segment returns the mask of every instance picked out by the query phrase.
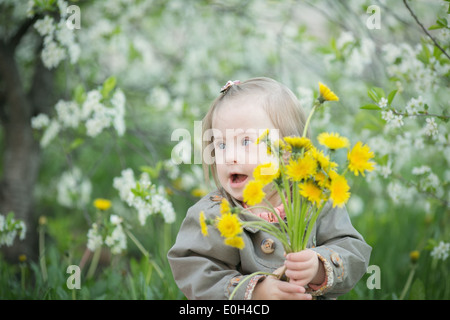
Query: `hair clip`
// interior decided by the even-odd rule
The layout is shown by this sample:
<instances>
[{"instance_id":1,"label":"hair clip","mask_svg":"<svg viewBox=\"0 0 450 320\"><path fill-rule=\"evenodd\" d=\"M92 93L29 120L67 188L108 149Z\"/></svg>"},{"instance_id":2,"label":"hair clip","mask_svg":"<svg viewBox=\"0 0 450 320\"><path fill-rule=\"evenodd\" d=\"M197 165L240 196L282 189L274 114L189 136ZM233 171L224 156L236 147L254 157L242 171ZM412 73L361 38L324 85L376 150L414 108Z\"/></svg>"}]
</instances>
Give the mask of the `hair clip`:
<instances>
[{"instance_id":1,"label":"hair clip","mask_svg":"<svg viewBox=\"0 0 450 320\"><path fill-rule=\"evenodd\" d=\"M238 80L233 81L229 80L225 85L225 86L222 87L220 93L224 93L228 91L231 86L236 85L242 83Z\"/></svg>"}]
</instances>

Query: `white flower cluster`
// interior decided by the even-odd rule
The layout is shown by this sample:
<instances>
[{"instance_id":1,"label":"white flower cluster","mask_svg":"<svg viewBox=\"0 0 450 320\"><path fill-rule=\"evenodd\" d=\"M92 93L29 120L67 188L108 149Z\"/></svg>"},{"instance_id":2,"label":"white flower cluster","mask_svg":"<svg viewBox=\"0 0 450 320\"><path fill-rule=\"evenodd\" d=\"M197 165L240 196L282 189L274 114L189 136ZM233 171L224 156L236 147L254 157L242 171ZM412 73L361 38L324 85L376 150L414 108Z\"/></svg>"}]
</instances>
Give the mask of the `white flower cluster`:
<instances>
[{"instance_id":1,"label":"white flower cluster","mask_svg":"<svg viewBox=\"0 0 450 320\"><path fill-rule=\"evenodd\" d=\"M91 194L92 188L91 182L87 179L83 177L80 168L75 167L71 170L67 171L63 173L57 185L57 200L59 204L65 207L70 208L81 208L85 206L89 202Z\"/></svg>"},{"instance_id":2,"label":"white flower cluster","mask_svg":"<svg viewBox=\"0 0 450 320\"><path fill-rule=\"evenodd\" d=\"M414 198L416 191L414 187L407 187L405 186L401 183L397 181L390 181L387 187L387 192L389 196L393 201L396 204L407 204L411 202Z\"/></svg>"},{"instance_id":3,"label":"white flower cluster","mask_svg":"<svg viewBox=\"0 0 450 320\"><path fill-rule=\"evenodd\" d=\"M423 130L423 132L424 134L433 138L437 137L438 133L438 128L437 123L436 123L434 118L426 118L426 125Z\"/></svg>"},{"instance_id":4,"label":"white flower cluster","mask_svg":"<svg viewBox=\"0 0 450 320\"><path fill-rule=\"evenodd\" d=\"M341 56L345 57L345 64L341 70L350 76L361 76L367 66L371 64L373 56L375 52L375 43L370 38L360 37L356 39L353 33L348 31L343 31L336 41L336 47L339 51ZM331 54L326 58L331 59L335 59L334 54Z\"/></svg>"},{"instance_id":5,"label":"white flower cluster","mask_svg":"<svg viewBox=\"0 0 450 320\"><path fill-rule=\"evenodd\" d=\"M403 115L398 113L403 113L396 110L391 109L387 109L388 104L388 100L386 98L382 97L378 103L378 105L381 109L381 115L382 119L386 121L386 129L401 128L404 124L403 118L404 119ZM404 114L411 119L415 119L419 112L425 110L426 103L423 97L420 94L418 98L411 98L406 105ZM426 125L420 130L420 134L429 137L433 139L437 139L439 131L437 123L433 117L428 117L425 119Z\"/></svg>"},{"instance_id":6,"label":"white flower cluster","mask_svg":"<svg viewBox=\"0 0 450 320\"><path fill-rule=\"evenodd\" d=\"M446 75L450 70L450 64L442 64L434 57L430 57L428 63L422 62L418 57L423 49L422 45L418 45L414 48L405 43L397 44L390 44L390 43L383 46L382 48L384 60L388 63L387 71L389 76L404 79L412 84L417 92L428 92L431 90L436 91L439 86L438 79ZM427 44L429 52L433 52L433 45Z\"/></svg>"},{"instance_id":7,"label":"white flower cluster","mask_svg":"<svg viewBox=\"0 0 450 320\"><path fill-rule=\"evenodd\" d=\"M87 234L88 241L87 242L87 246L89 250L94 251L101 247L104 244L110 248L112 254L119 254L127 248L126 234L125 233L122 225L123 219L116 215L111 215L108 224L104 229L99 227L97 223L93 223ZM102 230L105 230L104 234L103 234Z\"/></svg>"},{"instance_id":8,"label":"white flower cluster","mask_svg":"<svg viewBox=\"0 0 450 320\"><path fill-rule=\"evenodd\" d=\"M40 114L31 119L32 128L40 130L46 128L40 142L42 147L46 147L63 129L73 128L77 128L80 124L84 124L86 128L86 134L91 137L96 137L105 129L113 126L119 136L123 136L126 129L124 117L125 117L125 105L126 99L124 94L121 89L116 89L113 95L109 101L112 107L108 107L102 99L102 94L97 90L93 90L87 93L87 98L81 106L74 101L69 101L59 100L55 106L56 115L52 120L45 114Z\"/></svg>"},{"instance_id":9,"label":"white flower cluster","mask_svg":"<svg viewBox=\"0 0 450 320\"><path fill-rule=\"evenodd\" d=\"M45 66L49 69L57 67L63 59L64 60L68 55L72 64L76 63L78 60L81 52L79 44L75 40L74 31L68 28L66 24L67 8L67 2L63 0L58 0L58 5L61 19L58 23L51 17L47 15L43 18L36 21L34 26L40 35L44 37L44 46L41 54L41 58ZM28 12L32 13L33 6L29 4Z\"/></svg>"},{"instance_id":10,"label":"white flower cluster","mask_svg":"<svg viewBox=\"0 0 450 320\"><path fill-rule=\"evenodd\" d=\"M430 255L436 259L444 261L448 258L450 249L450 243L446 243L442 241L440 241L439 245L435 246L432 251Z\"/></svg>"},{"instance_id":11,"label":"white flower cluster","mask_svg":"<svg viewBox=\"0 0 450 320\"><path fill-rule=\"evenodd\" d=\"M419 177L419 189L421 190L435 193L438 197L443 196L445 190L441 186L441 182L439 178L436 174L432 172L431 168L425 165L420 166L422 167L414 167L411 173Z\"/></svg>"},{"instance_id":12,"label":"white flower cluster","mask_svg":"<svg viewBox=\"0 0 450 320\"><path fill-rule=\"evenodd\" d=\"M424 109L425 103L425 102L422 96L417 97L419 98L413 98L409 101L408 102L405 108L405 109L407 113L410 118L415 118L415 117L419 112L419 111Z\"/></svg>"},{"instance_id":13,"label":"white flower cluster","mask_svg":"<svg viewBox=\"0 0 450 320\"><path fill-rule=\"evenodd\" d=\"M26 227L25 223L21 220L14 220L14 214L10 213L6 217L0 213L0 247L4 245L9 246L13 244L14 240L19 232L19 239L22 240L25 238L26 231Z\"/></svg>"},{"instance_id":14,"label":"white flower cluster","mask_svg":"<svg viewBox=\"0 0 450 320\"><path fill-rule=\"evenodd\" d=\"M389 110L385 111L381 111L382 119L386 121L388 126L391 128L397 128L402 127L404 123L403 120L403 116L401 115L396 115L392 110Z\"/></svg>"},{"instance_id":15,"label":"white flower cluster","mask_svg":"<svg viewBox=\"0 0 450 320\"><path fill-rule=\"evenodd\" d=\"M162 186L157 187L157 186L151 183L149 176L146 172L141 174L140 179L136 182L132 169L129 168L122 171L120 177L115 177L113 181L114 188L118 190L120 198L130 206L135 208L138 212L138 218L141 225L145 225L148 216L154 214L161 213L166 223L173 223L175 220L175 212L172 203L167 198L166 192Z\"/></svg>"}]
</instances>

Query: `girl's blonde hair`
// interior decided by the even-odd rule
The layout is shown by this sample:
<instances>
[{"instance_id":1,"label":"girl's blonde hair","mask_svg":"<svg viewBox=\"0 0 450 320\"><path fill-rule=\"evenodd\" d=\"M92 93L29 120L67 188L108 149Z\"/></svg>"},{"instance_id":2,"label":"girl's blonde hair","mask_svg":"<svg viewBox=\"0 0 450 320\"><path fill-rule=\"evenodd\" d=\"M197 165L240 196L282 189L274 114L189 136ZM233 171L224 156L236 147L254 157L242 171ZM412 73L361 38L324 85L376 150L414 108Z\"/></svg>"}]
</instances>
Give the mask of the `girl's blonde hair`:
<instances>
[{"instance_id":1,"label":"girl's blonde hair","mask_svg":"<svg viewBox=\"0 0 450 320\"><path fill-rule=\"evenodd\" d=\"M253 95L257 96L267 114L276 128L279 129L279 134L280 138L288 136L302 136L306 118L305 114L297 98L289 88L282 84L270 78L262 77L247 80L230 86L225 90L213 101L208 112L202 122L202 155L205 156L205 151L209 145L213 142L213 136L205 140L205 132L211 132L213 119L215 112L221 108L226 107L227 102L245 95ZM209 183L209 176L210 172L218 189L225 193L219 182L216 171L216 165L215 160L210 164L203 161L203 169L206 181ZM215 157L213 148L211 152L211 157ZM229 197L228 193L224 195Z\"/></svg>"}]
</instances>

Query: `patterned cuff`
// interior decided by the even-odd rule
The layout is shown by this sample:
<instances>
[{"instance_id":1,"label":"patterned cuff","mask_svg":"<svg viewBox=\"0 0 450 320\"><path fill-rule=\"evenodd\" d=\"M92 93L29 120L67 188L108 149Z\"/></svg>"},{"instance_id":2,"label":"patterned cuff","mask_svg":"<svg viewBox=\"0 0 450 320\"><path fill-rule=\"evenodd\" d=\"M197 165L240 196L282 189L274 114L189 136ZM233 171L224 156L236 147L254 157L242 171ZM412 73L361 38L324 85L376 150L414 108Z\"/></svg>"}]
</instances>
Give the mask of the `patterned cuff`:
<instances>
[{"instance_id":1,"label":"patterned cuff","mask_svg":"<svg viewBox=\"0 0 450 320\"><path fill-rule=\"evenodd\" d=\"M254 276L249 279L244 292L244 287L240 288L239 289L235 296L235 299L238 299L251 300L253 292L256 286L260 281L264 280L266 276L264 275L257 275L255 276ZM226 291L227 291L227 295L230 296L234 290L239 284L241 281L245 279L245 276L241 275L231 278L231 279L228 284ZM245 286L245 284L242 285Z\"/></svg>"},{"instance_id":2,"label":"patterned cuff","mask_svg":"<svg viewBox=\"0 0 450 320\"><path fill-rule=\"evenodd\" d=\"M319 259L323 264L325 272L325 279L323 283L319 285L309 284L308 286L307 293L311 294L313 296L319 296L324 294L331 288L332 288L334 281L334 277L333 268L329 261L328 261L318 253L316 252L317 255Z\"/></svg>"},{"instance_id":3,"label":"patterned cuff","mask_svg":"<svg viewBox=\"0 0 450 320\"><path fill-rule=\"evenodd\" d=\"M244 299L245 300L251 300L253 292L256 286L260 281L264 280L266 276L264 275L256 275L251 278L246 288Z\"/></svg>"}]
</instances>

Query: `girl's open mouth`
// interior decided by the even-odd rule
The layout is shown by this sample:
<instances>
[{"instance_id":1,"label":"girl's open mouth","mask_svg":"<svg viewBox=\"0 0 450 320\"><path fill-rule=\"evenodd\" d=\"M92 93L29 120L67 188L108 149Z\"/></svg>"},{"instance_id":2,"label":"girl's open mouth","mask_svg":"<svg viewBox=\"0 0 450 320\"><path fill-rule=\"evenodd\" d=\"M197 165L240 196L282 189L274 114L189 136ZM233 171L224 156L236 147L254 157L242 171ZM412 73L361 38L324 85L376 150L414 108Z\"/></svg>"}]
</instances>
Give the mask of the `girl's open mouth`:
<instances>
[{"instance_id":1,"label":"girl's open mouth","mask_svg":"<svg viewBox=\"0 0 450 320\"><path fill-rule=\"evenodd\" d=\"M231 174L229 179L230 181L230 186L233 188L239 188L245 185L246 181L247 183L248 176L244 174Z\"/></svg>"}]
</instances>

